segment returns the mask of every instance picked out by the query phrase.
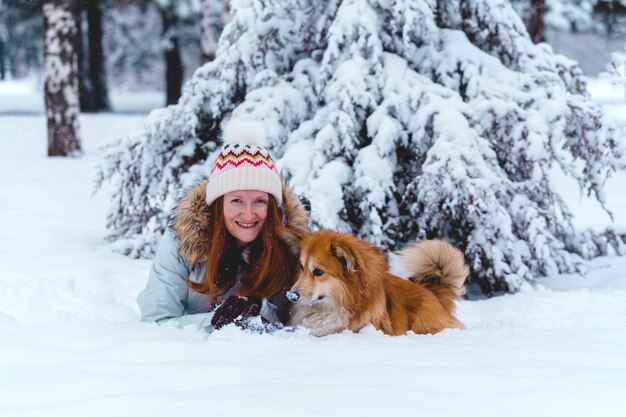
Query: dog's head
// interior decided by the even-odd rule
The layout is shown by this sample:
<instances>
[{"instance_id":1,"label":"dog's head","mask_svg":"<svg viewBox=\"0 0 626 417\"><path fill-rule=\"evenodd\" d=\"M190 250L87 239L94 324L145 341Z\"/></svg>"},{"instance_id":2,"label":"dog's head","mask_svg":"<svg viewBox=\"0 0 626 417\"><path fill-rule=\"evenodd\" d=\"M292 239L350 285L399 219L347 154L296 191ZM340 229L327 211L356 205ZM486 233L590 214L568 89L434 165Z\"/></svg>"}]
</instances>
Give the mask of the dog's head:
<instances>
[{"instance_id":1,"label":"dog's head","mask_svg":"<svg viewBox=\"0 0 626 417\"><path fill-rule=\"evenodd\" d=\"M370 245L357 239L353 235L327 230L323 230L305 235L300 244L300 272L297 280L287 295L290 300L302 304L330 303L349 309L355 303L355 299L362 298L366 292L366 278L363 273L366 259L374 254L381 256L377 249ZM378 260L371 259L367 262Z\"/></svg>"}]
</instances>

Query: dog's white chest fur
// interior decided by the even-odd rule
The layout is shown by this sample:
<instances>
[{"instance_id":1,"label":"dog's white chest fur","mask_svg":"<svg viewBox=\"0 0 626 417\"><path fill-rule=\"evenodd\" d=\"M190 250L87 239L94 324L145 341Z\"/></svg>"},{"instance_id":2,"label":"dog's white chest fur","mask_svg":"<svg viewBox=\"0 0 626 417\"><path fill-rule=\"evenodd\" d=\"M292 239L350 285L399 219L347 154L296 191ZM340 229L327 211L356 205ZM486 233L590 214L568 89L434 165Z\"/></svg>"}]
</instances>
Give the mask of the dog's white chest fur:
<instances>
[{"instance_id":1,"label":"dog's white chest fur","mask_svg":"<svg viewBox=\"0 0 626 417\"><path fill-rule=\"evenodd\" d=\"M349 320L349 313L345 310L333 304L319 303L310 305L302 304L297 304L292 307L291 311L290 326L301 326L307 328L311 334L318 337L341 332L348 328Z\"/></svg>"}]
</instances>

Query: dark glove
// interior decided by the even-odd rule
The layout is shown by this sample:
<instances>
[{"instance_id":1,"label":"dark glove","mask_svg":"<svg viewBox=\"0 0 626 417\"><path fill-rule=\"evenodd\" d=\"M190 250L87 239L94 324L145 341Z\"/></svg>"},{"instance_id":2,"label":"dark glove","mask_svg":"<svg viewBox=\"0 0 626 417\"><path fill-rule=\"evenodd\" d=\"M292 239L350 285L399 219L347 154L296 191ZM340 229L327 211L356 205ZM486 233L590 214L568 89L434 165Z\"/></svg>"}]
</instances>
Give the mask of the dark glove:
<instances>
[{"instance_id":1,"label":"dark glove","mask_svg":"<svg viewBox=\"0 0 626 417\"><path fill-rule=\"evenodd\" d=\"M212 318L211 323L215 329L219 329L233 322L240 327L245 327L245 324L249 318L259 315L261 307L261 302L250 298L231 295L225 300L217 308Z\"/></svg>"}]
</instances>

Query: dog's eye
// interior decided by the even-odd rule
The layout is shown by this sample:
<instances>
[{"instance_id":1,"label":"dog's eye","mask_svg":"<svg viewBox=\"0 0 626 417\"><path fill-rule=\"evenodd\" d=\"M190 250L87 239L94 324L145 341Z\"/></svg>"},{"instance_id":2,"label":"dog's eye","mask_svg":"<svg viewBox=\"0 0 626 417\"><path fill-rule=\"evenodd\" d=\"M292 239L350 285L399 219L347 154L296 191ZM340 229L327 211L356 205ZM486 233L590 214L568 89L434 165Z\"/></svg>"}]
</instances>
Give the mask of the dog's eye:
<instances>
[{"instance_id":1,"label":"dog's eye","mask_svg":"<svg viewBox=\"0 0 626 417\"><path fill-rule=\"evenodd\" d=\"M325 272L318 268L315 268L313 271L313 275L318 277L319 276L323 275L324 273Z\"/></svg>"}]
</instances>

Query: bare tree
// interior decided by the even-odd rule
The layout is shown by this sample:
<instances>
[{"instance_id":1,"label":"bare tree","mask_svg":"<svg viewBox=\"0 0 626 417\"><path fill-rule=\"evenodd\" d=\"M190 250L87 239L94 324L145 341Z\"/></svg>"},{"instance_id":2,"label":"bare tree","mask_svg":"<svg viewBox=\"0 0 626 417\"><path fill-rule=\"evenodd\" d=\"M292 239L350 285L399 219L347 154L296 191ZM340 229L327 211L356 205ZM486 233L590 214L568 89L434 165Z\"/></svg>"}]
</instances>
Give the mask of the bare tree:
<instances>
[{"instance_id":1,"label":"bare tree","mask_svg":"<svg viewBox=\"0 0 626 417\"><path fill-rule=\"evenodd\" d=\"M531 0L529 5L528 5L524 15L524 22L533 43L545 42L545 34L544 19L546 11L545 0Z\"/></svg>"},{"instance_id":2,"label":"bare tree","mask_svg":"<svg viewBox=\"0 0 626 417\"><path fill-rule=\"evenodd\" d=\"M164 50L166 67L166 105L177 104L181 94L183 78L183 66L180 47L180 42L177 30L178 21L178 17L171 8L160 8L162 20L162 33L163 39L167 41L167 46Z\"/></svg>"},{"instance_id":3,"label":"bare tree","mask_svg":"<svg viewBox=\"0 0 626 417\"><path fill-rule=\"evenodd\" d=\"M74 155L81 151L78 120L79 108L78 79L78 61L76 52L77 42L77 28L75 16L75 2L70 0L45 0L43 4L44 25L45 61L45 101L48 123L48 156L63 156Z\"/></svg>"},{"instance_id":4,"label":"bare tree","mask_svg":"<svg viewBox=\"0 0 626 417\"><path fill-rule=\"evenodd\" d=\"M79 23L82 18L86 16L86 32L80 23L76 24L79 31L78 53L79 63L79 79L80 107L82 112L94 112L110 110L105 67L105 60L103 46L103 0L83 0L80 4L79 15L77 16Z\"/></svg>"},{"instance_id":5,"label":"bare tree","mask_svg":"<svg viewBox=\"0 0 626 417\"><path fill-rule=\"evenodd\" d=\"M7 35L8 29L6 23L6 7L3 2L3 0L0 0L0 80L4 80L6 76L5 55L5 46Z\"/></svg>"},{"instance_id":6,"label":"bare tree","mask_svg":"<svg viewBox=\"0 0 626 417\"><path fill-rule=\"evenodd\" d=\"M6 76L6 70L4 56L4 43L2 39L0 39L0 80L4 80Z\"/></svg>"}]
</instances>

